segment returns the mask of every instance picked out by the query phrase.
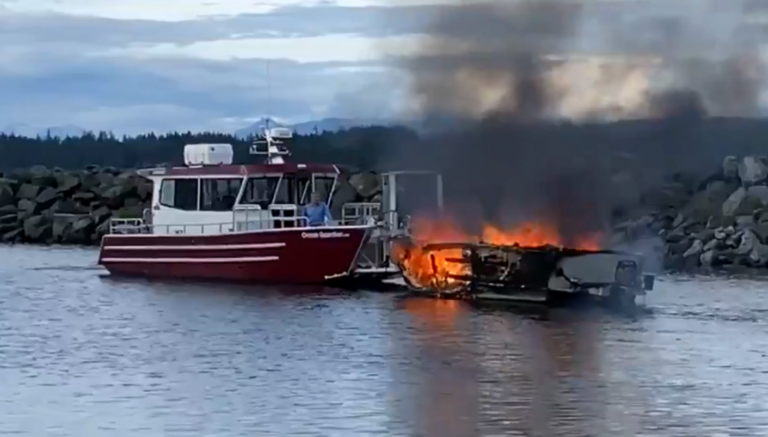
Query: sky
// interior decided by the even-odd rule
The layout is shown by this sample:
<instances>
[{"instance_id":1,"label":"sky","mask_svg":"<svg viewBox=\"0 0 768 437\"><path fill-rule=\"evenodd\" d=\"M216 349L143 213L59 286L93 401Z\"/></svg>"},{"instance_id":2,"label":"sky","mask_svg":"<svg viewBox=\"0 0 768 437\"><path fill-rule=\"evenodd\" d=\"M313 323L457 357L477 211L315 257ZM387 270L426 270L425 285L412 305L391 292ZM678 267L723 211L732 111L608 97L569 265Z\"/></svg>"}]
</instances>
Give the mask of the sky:
<instances>
[{"instance_id":1,"label":"sky","mask_svg":"<svg viewBox=\"0 0 768 437\"><path fill-rule=\"evenodd\" d=\"M400 57L413 53L425 36L420 34L435 16L438 5L451 0L0 0L0 131L22 123L39 129L72 125L95 131L108 130L119 134L181 130L235 131L266 115L288 123L329 117L400 118L407 100L408 76L400 68ZM593 92L601 80L568 72L566 81L591 95L615 96L617 92ZM709 7L704 18L691 17L689 21L711 34L725 15ZM640 10L650 10L651 0L601 0L606 3L636 4ZM658 2L665 11L670 4L695 5L707 0L671 0ZM731 0L709 0L717 5L731 4ZM751 12L750 20L766 19Z\"/></svg>"},{"instance_id":2,"label":"sky","mask_svg":"<svg viewBox=\"0 0 768 437\"><path fill-rule=\"evenodd\" d=\"M0 96L0 127L21 123L38 127L73 125L95 130L111 130L117 133L178 130L236 130L263 116L297 122L329 116L377 117L394 115L403 83L391 66L391 58L405 51L434 0L267 0L0 0Z\"/></svg>"}]
</instances>

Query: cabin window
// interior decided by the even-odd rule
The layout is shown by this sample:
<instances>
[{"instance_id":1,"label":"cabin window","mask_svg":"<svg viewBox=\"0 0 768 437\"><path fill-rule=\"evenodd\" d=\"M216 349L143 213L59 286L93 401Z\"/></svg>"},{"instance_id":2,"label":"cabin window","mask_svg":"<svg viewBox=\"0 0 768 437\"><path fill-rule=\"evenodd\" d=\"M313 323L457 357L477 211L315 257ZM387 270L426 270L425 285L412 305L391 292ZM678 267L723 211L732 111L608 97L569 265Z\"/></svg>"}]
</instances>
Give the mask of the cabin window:
<instances>
[{"instance_id":1,"label":"cabin window","mask_svg":"<svg viewBox=\"0 0 768 437\"><path fill-rule=\"evenodd\" d=\"M284 176L281 180L277 189L275 197L275 204L296 204L296 188L295 179L293 175L289 176Z\"/></svg>"},{"instance_id":2,"label":"cabin window","mask_svg":"<svg viewBox=\"0 0 768 437\"><path fill-rule=\"evenodd\" d=\"M176 209L188 211L194 211L198 209L198 179L163 179L161 186L159 203L164 206Z\"/></svg>"},{"instance_id":3,"label":"cabin window","mask_svg":"<svg viewBox=\"0 0 768 437\"><path fill-rule=\"evenodd\" d=\"M200 193L200 211L231 211L234 205L242 184L242 178L229 178L227 179L202 179Z\"/></svg>"},{"instance_id":4,"label":"cabin window","mask_svg":"<svg viewBox=\"0 0 768 437\"><path fill-rule=\"evenodd\" d=\"M308 203L310 199L311 179L309 176L299 176L296 182L297 188L297 195L298 203L302 205Z\"/></svg>"},{"instance_id":5,"label":"cabin window","mask_svg":"<svg viewBox=\"0 0 768 437\"><path fill-rule=\"evenodd\" d=\"M325 197L325 201L329 202L333 193L332 193L335 177L320 175L313 175L314 183L314 192L317 192L321 194Z\"/></svg>"},{"instance_id":6,"label":"cabin window","mask_svg":"<svg viewBox=\"0 0 768 437\"><path fill-rule=\"evenodd\" d=\"M240 204L247 205L258 205L262 208L265 209L271 204L280 178L278 177L260 177L258 178L249 178L246 184L244 192L240 202Z\"/></svg>"}]
</instances>

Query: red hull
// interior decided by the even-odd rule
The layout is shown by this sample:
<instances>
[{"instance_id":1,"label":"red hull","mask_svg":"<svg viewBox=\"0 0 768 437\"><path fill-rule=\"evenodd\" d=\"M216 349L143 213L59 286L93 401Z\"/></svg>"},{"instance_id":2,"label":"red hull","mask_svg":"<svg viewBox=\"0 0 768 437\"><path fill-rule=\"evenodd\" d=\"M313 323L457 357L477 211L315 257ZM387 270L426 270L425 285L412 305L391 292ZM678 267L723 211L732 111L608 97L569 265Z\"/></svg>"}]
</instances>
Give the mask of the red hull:
<instances>
[{"instance_id":1,"label":"red hull","mask_svg":"<svg viewBox=\"0 0 768 437\"><path fill-rule=\"evenodd\" d=\"M355 268L358 255L369 237L372 227L343 227L299 228L216 235L186 236L180 235L108 235L103 238L99 261L111 274L160 278L222 280L261 283L305 284L322 283L335 276L348 274Z\"/></svg>"}]
</instances>

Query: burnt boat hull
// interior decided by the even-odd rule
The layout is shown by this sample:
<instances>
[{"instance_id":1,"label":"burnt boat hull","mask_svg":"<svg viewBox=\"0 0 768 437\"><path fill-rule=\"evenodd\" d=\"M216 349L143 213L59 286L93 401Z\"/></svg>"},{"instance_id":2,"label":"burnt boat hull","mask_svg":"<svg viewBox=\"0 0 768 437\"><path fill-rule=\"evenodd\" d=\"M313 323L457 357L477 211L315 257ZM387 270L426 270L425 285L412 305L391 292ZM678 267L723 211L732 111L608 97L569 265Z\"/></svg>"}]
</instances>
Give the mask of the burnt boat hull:
<instances>
[{"instance_id":1,"label":"burnt boat hull","mask_svg":"<svg viewBox=\"0 0 768 437\"><path fill-rule=\"evenodd\" d=\"M583 303L596 304L619 308L635 308L647 291L653 288L653 277L642 274L642 259L633 254L614 251L593 251L565 249L548 246L536 247L498 246L457 243L424 246L423 250L434 253L443 250L462 249L462 257L444 258L448 262L462 266L460 274L451 274L435 282L432 287L420 287L411 279L405 261L400 266L408 286L420 294L443 298L453 298L477 301L512 302L529 303L557 306Z\"/></svg>"},{"instance_id":2,"label":"burnt boat hull","mask_svg":"<svg viewBox=\"0 0 768 437\"><path fill-rule=\"evenodd\" d=\"M248 232L217 235L124 235L110 234L103 238L98 262L113 275L155 278L215 280L256 283L305 284L320 284L332 279L350 274L356 266L358 256L362 247L369 238L372 228L364 226L357 227L346 226L340 227L274 229L269 231Z\"/></svg>"}]
</instances>

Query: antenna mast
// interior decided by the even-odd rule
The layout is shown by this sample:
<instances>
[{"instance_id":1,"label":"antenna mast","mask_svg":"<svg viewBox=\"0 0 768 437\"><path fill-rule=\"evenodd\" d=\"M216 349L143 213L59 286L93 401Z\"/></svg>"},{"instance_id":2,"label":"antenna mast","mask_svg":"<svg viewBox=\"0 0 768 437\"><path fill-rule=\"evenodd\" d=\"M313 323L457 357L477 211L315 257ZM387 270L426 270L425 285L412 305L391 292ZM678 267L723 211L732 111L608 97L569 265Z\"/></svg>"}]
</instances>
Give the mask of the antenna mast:
<instances>
[{"instance_id":1,"label":"antenna mast","mask_svg":"<svg viewBox=\"0 0 768 437\"><path fill-rule=\"evenodd\" d=\"M255 137L253 143L250 148L250 154L255 155L266 155L266 164L284 164L283 156L287 156L291 153L284 145L284 140L292 138L293 134L291 130L287 128L270 128L270 117L268 115L264 117L264 126L262 135ZM270 60L267 58L266 65L267 91L267 100L266 104L269 115L271 107L271 91L270 68ZM260 151L258 145L266 145L266 151Z\"/></svg>"}]
</instances>

